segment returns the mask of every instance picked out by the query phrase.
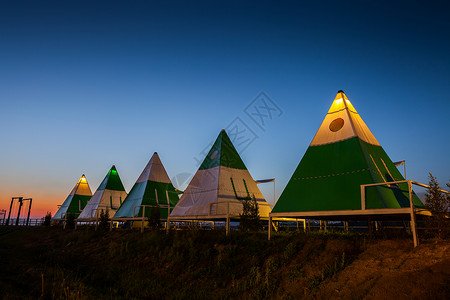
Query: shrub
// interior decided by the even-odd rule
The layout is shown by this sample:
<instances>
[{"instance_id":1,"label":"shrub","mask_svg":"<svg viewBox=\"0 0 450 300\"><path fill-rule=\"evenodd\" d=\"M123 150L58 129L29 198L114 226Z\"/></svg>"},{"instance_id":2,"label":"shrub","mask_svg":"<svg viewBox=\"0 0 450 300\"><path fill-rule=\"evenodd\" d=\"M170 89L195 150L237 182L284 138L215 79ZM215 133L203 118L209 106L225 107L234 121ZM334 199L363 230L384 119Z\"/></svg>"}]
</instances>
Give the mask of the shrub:
<instances>
[{"instance_id":1,"label":"shrub","mask_svg":"<svg viewBox=\"0 0 450 300\"><path fill-rule=\"evenodd\" d=\"M150 213L150 217L148 222L148 226L153 229L159 229L161 221L160 220L160 207L158 206L154 207L152 207Z\"/></svg>"},{"instance_id":2,"label":"shrub","mask_svg":"<svg viewBox=\"0 0 450 300\"><path fill-rule=\"evenodd\" d=\"M254 195L253 194L253 198L247 198L243 199L243 211L240 215L240 222L239 227L241 231L257 231L262 228L259 215L259 206Z\"/></svg>"},{"instance_id":3,"label":"shrub","mask_svg":"<svg viewBox=\"0 0 450 300\"><path fill-rule=\"evenodd\" d=\"M109 220L110 222L109 213L109 209L107 208L105 212L102 208L100 215L99 228L101 229L108 230L109 228Z\"/></svg>"},{"instance_id":4,"label":"shrub","mask_svg":"<svg viewBox=\"0 0 450 300\"><path fill-rule=\"evenodd\" d=\"M47 212L47 214L45 216L43 224L45 226L50 226L51 224L51 219L52 217L51 212Z\"/></svg>"},{"instance_id":5,"label":"shrub","mask_svg":"<svg viewBox=\"0 0 450 300\"><path fill-rule=\"evenodd\" d=\"M449 231L449 223L448 219L449 217L450 199L449 194L445 195L443 191L440 187L438 180L429 172L429 187L427 190L425 200L425 204L428 210L432 213L431 217L427 219L427 224L431 227L433 231L436 230L436 236L441 239L445 238Z\"/></svg>"},{"instance_id":6,"label":"shrub","mask_svg":"<svg viewBox=\"0 0 450 300\"><path fill-rule=\"evenodd\" d=\"M68 213L66 217L66 228L73 229L75 226L75 214L71 213Z\"/></svg>"}]
</instances>

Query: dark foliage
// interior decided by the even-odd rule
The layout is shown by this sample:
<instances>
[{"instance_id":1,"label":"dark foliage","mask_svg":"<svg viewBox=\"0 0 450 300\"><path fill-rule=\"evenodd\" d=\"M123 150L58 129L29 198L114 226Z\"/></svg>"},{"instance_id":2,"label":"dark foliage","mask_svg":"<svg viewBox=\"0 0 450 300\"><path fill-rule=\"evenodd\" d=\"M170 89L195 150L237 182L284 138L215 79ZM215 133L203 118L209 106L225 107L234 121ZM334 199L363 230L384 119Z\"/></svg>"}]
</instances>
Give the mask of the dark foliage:
<instances>
[{"instance_id":1,"label":"dark foliage","mask_svg":"<svg viewBox=\"0 0 450 300\"><path fill-rule=\"evenodd\" d=\"M253 194L253 198L247 198L243 200L243 211L240 215L240 223L239 227L241 231L257 231L263 229L260 221L259 212L259 206L254 195Z\"/></svg>"},{"instance_id":2,"label":"dark foliage","mask_svg":"<svg viewBox=\"0 0 450 300\"><path fill-rule=\"evenodd\" d=\"M150 211L150 216L148 222L148 226L153 229L159 229L161 225L160 214L160 207L158 206L154 207L152 207Z\"/></svg>"},{"instance_id":3,"label":"dark foliage","mask_svg":"<svg viewBox=\"0 0 450 300\"><path fill-rule=\"evenodd\" d=\"M427 209L431 211L432 215L431 217L427 219L428 227L431 227L432 231L438 238L442 239L446 237L450 232L449 212L450 204L450 199L449 194L445 194L442 190L437 179L429 172L429 177L430 179L428 184L429 186L426 193L425 204Z\"/></svg>"},{"instance_id":4,"label":"dark foliage","mask_svg":"<svg viewBox=\"0 0 450 300\"><path fill-rule=\"evenodd\" d=\"M67 213L66 220L66 228L73 229L74 229L75 225L75 214L71 213L69 213L68 215Z\"/></svg>"},{"instance_id":5,"label":"dark foliage","mask_svg":"<svg viewBox=\"0 0 450 300\"><path fill-rule=\"evenodd\" d=\"M50 226L51 224L51 219L52 217L51 212L47 212L47 214L45 216L43 224L45 226Z\"/></svg>"},{"instance_id":6,"label":"dark foliage","mask_svg":"<svg viewBox=\"0 0 450 300\"><path fill-rule=\"evenodd\" d=\"M109 229L109 220L110 222L109 213L109 209L107 208L105 212L102 208L100 215L99 226L100 229L107 230Z\"/></svg>"}]
</instances>

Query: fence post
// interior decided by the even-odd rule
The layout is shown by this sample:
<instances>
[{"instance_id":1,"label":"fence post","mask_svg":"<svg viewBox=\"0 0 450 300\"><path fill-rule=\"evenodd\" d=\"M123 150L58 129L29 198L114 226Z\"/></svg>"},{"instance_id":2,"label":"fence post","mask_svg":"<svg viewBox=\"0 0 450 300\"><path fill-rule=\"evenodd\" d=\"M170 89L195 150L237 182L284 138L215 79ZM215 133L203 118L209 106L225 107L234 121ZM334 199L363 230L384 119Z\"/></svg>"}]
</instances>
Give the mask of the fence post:
<instances>
[{"instance_id":1,"label":"fence post","mask_svg":"<svg viewBox=\"0 0 450 300\"><path fill-rule=\"evenodd\" d=\"M413 236L414 246L415 247L417 247L419 244L417 233L415 218L415 214L414 205L412 197L412 186L411 181L408 181L408 188L410 204L411 212L411 227Z\"/></svg>"}]
</instances>

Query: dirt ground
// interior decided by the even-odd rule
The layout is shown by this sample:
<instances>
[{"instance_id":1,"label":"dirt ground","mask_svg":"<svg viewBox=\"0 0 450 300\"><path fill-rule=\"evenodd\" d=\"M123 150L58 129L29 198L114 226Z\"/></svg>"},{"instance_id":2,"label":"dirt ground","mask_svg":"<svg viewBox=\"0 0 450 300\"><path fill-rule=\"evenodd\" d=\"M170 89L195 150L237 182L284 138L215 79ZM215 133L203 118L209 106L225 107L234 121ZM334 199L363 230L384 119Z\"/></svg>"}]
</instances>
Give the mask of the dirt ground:
<instances>
[{"instance_id":1,"label":"dirt ground","mask_svg":"<svg viewBox=\"0 0 450 300\"><path fill-rule=\"evenodd\" d=\"M450 241L434 242L420 245L416 248L412 248L411 242L386 240L378 242L369 246L355 261L328 281L323 283L318 289L308 296L312 299L438 299L449 299L450 291Z\"/></svg>"}]
</instances>

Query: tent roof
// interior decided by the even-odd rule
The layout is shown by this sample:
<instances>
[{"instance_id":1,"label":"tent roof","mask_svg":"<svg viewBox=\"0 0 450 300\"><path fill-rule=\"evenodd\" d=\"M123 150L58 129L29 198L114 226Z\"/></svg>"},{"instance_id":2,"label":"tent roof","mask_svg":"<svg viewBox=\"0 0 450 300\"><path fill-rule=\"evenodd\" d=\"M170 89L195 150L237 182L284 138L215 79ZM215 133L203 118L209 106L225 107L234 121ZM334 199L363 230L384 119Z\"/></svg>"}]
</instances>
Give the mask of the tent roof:
<instances>
[{"instance_id":1,"label":"tent roof","mask_svg":"<svg viewBox=\"0 0 450 300\"><path fill-rule=\"evenodd\" d=\"M83 174L74 187L66 199L60 207L53 217L53 219L60 219L64 218L67 213L72 213L78 215L81 211L86 205L92 195L89 185L86 178L84 174Z\"/></svg>"},{"instance_id":2,"label":"tent roof","mask_svg":"<svg viewBox=\"0 0 450 300\"><path fill-rule=\"evenodd\" d=\"M404 179L368 128L343 92L339 91L318 131L275 206L273 210L274 213L285 212L347 210L361 210L361 198L360 185L365 184L387 182ZM366 188L366 208L371 209L408 207L409 203L406 183L394 186L382 186ZM416 206L424 206L415 195L414 202Z\"/></svg>"},{"instance_id":3,"label":"tent roof","mask_svg":"<svg viewBox=\"0 0 450 300\"><path fill-rule=\"evenodd\" d=\"M100 185L97 190L103 190L107 189L108 190L125 191L125 189L120 178L116 168L114 164L105 177Z\"/></svg>"},{"instance_id":4,"label":"tent roof","mask_svg":"<svg viewBox=\"0 0 450 300\"><path fill-rule=\"evenodd\" d=\"M264 198L232 143L225 130L222 130L196 173L191 181L171 214L171 217L189 219L210 219L230 215L237 217L242 211L242 200L254 197L258 202L261 217L268 217L270 208Z\"/></svg>"},{"instance_id":5,"label":"tent roof","mask_svg":"<svg viewBox=\"0 0 450 300\"><path fill-rule=\"evenodd\" d=\"M168 175L156 151L144 169L122 204L121 206L114 216L116 218L125 217L129 218L135 216L142 216L143 207L138 207L135 209L136 206L144 205L157 206L165 206L169 203L172 208L179 200L178 195L174 188ZM164 218L167 214L167 208L161 208L161 217ZM147 207L145 214L146 216L150 214L150 209Z\"/></svg>"},{"instance_id":6,"label":"tent roof","mask_svg":"<svg viewBox=\"0 0 450 300\"><path fill-rule=\"evenodd\" d=\"M91 196L92 194L92 193L86 178L84 174L83 174L74 187L69 195L86 195Z\"/></svg>"},{"instance_id":7,"label":"tent roof","mask_svg":"<svg viewBox=\"0 0 450 300\"><path fill-rule=\"evenodd\" d=\"M219 135L208 153L205 158L199 169L201 170L213 168L217 166L221 166L238 169L246 170L246 167L234 146L224 129L222 129Z\"/></svg>"},{"instance_id":8,"label":"tent roof","mask_svg":"<svg viewBox=\"0 0 450 300\"><path fill-rule=\"evenodd\" d=\"M106 175L96 191L83 210L80 214L79 218L92 218L96 216L99 209L109 210L115 211L120 205L127 195L119 176L115 166L113 165Z\"/></svg>"},{"instance_id":9,"label":"tent roof","mask_svg":"<svg viewBox=\"0 0 450 300\"><path fill-rule=\"evenodd\" d=\"M314 146L333 143L354 137L358 137L363 141L370 144L379 146L378 142L342 90L337 93L337 94L327 114L310 145L310 146Z\"/></svg>"}]
</instances>

